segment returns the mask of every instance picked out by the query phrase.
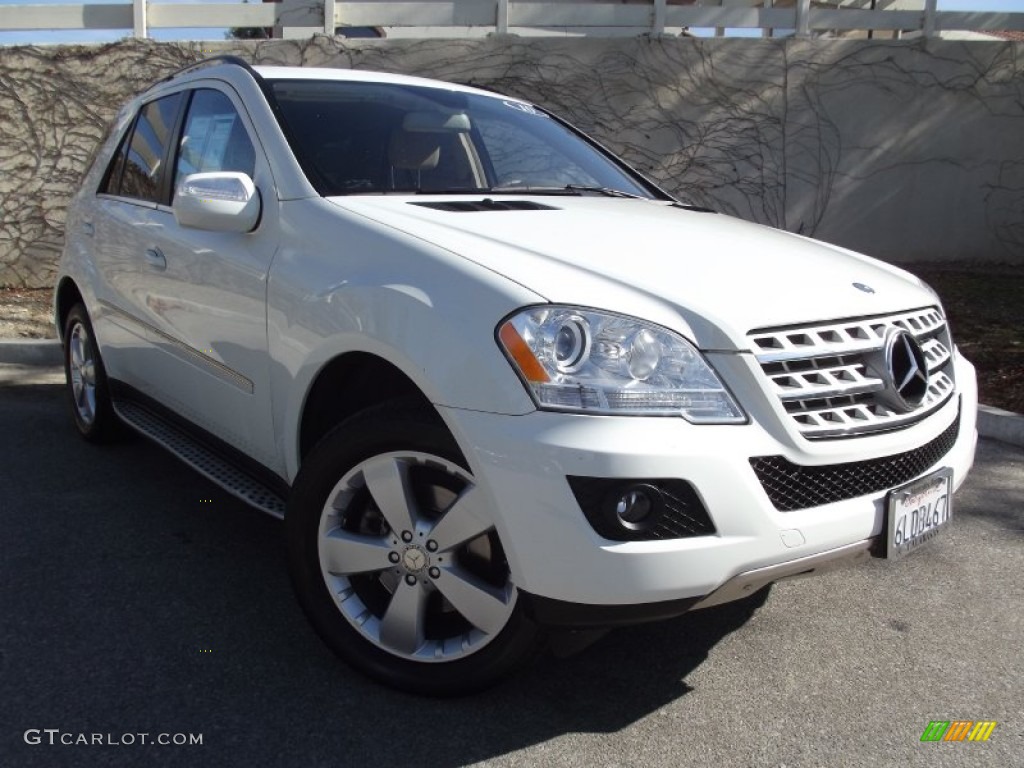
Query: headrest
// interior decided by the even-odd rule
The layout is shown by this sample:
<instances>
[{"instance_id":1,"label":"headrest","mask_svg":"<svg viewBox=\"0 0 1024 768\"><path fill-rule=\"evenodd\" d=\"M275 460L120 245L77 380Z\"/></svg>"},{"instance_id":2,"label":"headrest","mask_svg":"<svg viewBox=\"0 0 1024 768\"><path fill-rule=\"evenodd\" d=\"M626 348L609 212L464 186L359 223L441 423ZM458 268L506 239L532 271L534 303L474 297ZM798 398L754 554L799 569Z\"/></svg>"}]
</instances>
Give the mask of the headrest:
<instances>
[{"instance_id":1,"label":"headrest","mask_svg":"<svg viewBox=\"0 0 1024 768\"><path fill-rule=\"evenodd\" d=\"M404 170L430 170L437 167L440 154L440 135L429 133L411 132L399 129L392 133L389 146L389 162L392 167Z\"/></svg>"}]
</instances>

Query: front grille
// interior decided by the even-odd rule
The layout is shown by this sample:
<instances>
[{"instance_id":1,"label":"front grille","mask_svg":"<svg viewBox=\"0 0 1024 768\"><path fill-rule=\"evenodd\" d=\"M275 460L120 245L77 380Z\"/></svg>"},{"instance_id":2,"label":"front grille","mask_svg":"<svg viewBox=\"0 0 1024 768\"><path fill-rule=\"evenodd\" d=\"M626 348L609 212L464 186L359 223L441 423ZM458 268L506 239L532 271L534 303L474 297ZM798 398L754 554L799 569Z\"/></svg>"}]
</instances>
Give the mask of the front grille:
<instances>
[{"instance_id":1,"label":"front grille","mask_svg":"<svg viewBox=\"0 0 1024 768\"><path fill-rule=\"evenodd\" d=\"M931 307L890 315L836 321L809 325L750 331L748 339L757 359L773 390L801 434L808 439L841 438L908 426L940 407L954 392L952 345L945 320L938 308ZM908 412L894 404L885 359L886 340L893 329L903 329L912 334L921 345L928 368L928 385L923 399L917 407Z\"/></svg>"},{"instance_id":2,"label":"front grille","mask_svg":"<svg viewBox=\"0 0 1024 768\"><path fill-rule=\"evenodd\" d=\"M840 464L819 466L803 466L795 464L781 456L753 457L750 462L761 484L775 508L783 512L794 511L841 501L897 487L913 479L935 464L953 448L958 436L960 419L959 414L952 424L940 435L925 445L907 452L882 458Z\"/></svg>"}]
</instances>

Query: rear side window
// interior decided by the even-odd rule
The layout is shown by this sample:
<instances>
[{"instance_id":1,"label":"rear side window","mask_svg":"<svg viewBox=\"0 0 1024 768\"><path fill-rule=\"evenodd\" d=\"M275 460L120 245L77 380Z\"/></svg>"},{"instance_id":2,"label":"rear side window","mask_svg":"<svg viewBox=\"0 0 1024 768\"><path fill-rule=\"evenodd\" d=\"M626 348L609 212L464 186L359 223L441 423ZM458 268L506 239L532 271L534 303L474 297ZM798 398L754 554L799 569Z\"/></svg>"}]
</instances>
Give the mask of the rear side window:
<instances>
[{"instance_id":1,"label":"rear side window","mask_svg":"<svg viewBox=\"0 0 1024 768\"><path fill-rule=\"evenodd\" d=\"M130 136L126 138L112 160L102 191L108 193L150 202L161 202L161 192L168 148L175 126L182 94L173 94L145 105L140 111Z\"/></svg>"},{"instance_id":2,"label":"rear side window","mask_svg":"<svg viewBox=\"0 0 1024 768\"><path fill-rule=\"evenodd\" d=\"M106 171L102 182L99 189L100 193L116 195L119 189L127 150L128 143L131 137L132 126L129 127L120 143L117 151L113 157Z\"/></svg>"},{"instance_id":3,"label":"rear side window","mask_svg":"<svg viewBox=\"0 0 1024 768\"><path fill-rule=\"evenodd\" d=\"M201 89L194 92L188 112L177 158L174 187L188 174L206 172L231 171L254 175L255 155L254 148L240 117L229 98L218 90Z\"/></svg>"}]
</instances>

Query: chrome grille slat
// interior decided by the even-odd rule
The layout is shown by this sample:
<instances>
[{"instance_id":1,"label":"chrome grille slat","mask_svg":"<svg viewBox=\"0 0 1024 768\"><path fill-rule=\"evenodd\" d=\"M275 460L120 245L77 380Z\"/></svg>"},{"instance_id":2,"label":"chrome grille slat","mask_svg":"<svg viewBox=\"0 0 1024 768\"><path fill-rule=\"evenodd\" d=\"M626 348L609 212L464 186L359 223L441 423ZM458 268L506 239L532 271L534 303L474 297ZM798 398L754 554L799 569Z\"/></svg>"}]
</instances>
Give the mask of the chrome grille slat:
<instances>
[{"instance_id":1,"label":"chrome grille slat","mask_svg":"<svg viewBox=\"0 0 1024 768\"><path fill-rule=\"evenodd\" d=\"M901 428L917 421L946 401L953 394L952 346L943 316L935 306L895 314L752 331L747 335L753 351L774 392L802 435L810 439L849 437L877 431ZM911 333L921 343L929 373L928 389L920 405L908 413L895 410L885 396L888 388L883 368L886 336L895 327Z\"/></svg>"},{"instance_id":2,"label":"chrome grille slat","mask_svg":"<svg viewBox=\"0 0 1024 768\"><path fill-rule=\"evenodd\" d=\"M951 356L949 351L938 339L932 338L921 345L928 363L929 372L939 369L949 361Z\"/></svg>"},{"instance_id":3,"label":"chrome grille slat","mask_svg":"<svg viewBox=\"0 0 1024 768\"><path fill-rule=\"evenodd\" d=\"M748 334L759 361L763 363L803 359L837 354L836 350L841 347L844 354L856 354L881 348L887 328L893 325L904 328L921 340L945 328L941 314L934 307L881 318L867 318L829 323L806 327L791 327L772 330L754 331Z\"/></svg>"},{"instance_id":4,"label":"chrome grille slat","mask_svg":"<svg viewBox=\"0 0 1024 768\"><path fill-rule=\"evenodd\" d=\"M834 347L820 346L794 347L782 350L762 353L755 348L758 359L763 362L787 362L812 359L818 357L825 357L835 354ZM845 354L853 354L866 352L879 348L875 342L865 342L857 345L852 344L848 347L844 347Z\"/></svg>"},{"instance_id":5,"label":"chrome grille slat","mask_svg":"<svg viewBox=\"0 0 1024 768\"><path fill-rule=\"evenodd\" d=\"M786 400L830 397L859 394L881 390L885 385L881 378L865 375L865 367L859 363L822 368L817 368L804 372L786 372L769 376L780 398Z\"/></svg>"}]
</instances>

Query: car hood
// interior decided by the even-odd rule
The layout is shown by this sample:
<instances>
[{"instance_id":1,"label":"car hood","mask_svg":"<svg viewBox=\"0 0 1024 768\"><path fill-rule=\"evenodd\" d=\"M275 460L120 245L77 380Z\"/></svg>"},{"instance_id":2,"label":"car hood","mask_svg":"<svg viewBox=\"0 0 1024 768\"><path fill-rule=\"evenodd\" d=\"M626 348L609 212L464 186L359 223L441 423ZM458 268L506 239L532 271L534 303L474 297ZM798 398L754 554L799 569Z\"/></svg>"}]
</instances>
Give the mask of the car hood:
<instances>
[{"instance_id":1,"label":"car hood","mask_svg":"<svg viewBox=\"0 0 1024 768\"><path fill-rule=\"evenodd\" d=\"M937 304L936 296L917 279L894 267L818 241L722 215L684 209L664 202L600 197L549 196L495 197L497 202L549 206L539 210L471 210L482 197L458 196L350 196L330 199L335 205L456 253L530 289L552 302L588 306L642 317L687 334L704 349L748 349L746 337L750 330L850 317L860 317ZM467 211L432 207L440 203L467 207Z\"/></svg>"}]
</instances>

